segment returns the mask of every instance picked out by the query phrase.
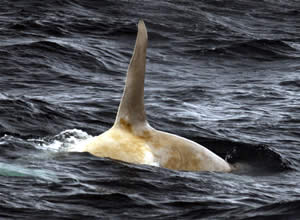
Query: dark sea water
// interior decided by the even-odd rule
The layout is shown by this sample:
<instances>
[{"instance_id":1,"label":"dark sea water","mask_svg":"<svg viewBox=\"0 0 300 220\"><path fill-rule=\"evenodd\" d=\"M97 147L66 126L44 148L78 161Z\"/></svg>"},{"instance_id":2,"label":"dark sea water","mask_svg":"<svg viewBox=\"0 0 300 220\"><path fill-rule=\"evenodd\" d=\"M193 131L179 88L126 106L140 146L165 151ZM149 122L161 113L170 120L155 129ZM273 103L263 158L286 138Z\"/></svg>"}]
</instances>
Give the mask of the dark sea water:
<instances>
[{"instance_id":1,"label":"dark sea water","mask_svg":"<svg viewBox=\"0 0 300 220\"><path fill-rule=\"evenodd\" d=\"M106 0L97 1L79 0L0 0L0 219L202 219L300 219L300 6L300 0L242 0L228 1L216 0L120 1ZM143 165L136 165L95 157L87 153L70 153L65 150L108 129L113 123L121 96L127 68L133 49L139 19L144 19L148 30L149 42L145 88L145 102L149 122L153 127L189 138L207 147L239 168L232 173L198 172L183 172Z\"/></svg>"}]
</instances>

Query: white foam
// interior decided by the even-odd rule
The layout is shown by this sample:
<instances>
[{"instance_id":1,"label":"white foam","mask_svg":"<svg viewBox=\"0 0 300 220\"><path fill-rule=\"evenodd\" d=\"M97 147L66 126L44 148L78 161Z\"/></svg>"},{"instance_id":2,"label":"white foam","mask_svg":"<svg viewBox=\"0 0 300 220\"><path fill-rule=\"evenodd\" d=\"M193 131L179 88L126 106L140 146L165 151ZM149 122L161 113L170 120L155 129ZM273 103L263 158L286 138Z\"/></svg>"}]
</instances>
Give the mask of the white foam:
<instances>
[{"instance_id":1,"label":"white foam","mask_svg":"<svg viewBox=\"0 0 300 220\"><path fill-rule=\"evenodd\" d=\"M81 130L77 129L68 129L49 139L44 138L46 139L39 140L39 144L36 146L40 149L52 151L56 152L75 151L70 149L77 149L79 145L80 146L85 145L85 143L93 137Z\"/></svg>"}]
</instances>

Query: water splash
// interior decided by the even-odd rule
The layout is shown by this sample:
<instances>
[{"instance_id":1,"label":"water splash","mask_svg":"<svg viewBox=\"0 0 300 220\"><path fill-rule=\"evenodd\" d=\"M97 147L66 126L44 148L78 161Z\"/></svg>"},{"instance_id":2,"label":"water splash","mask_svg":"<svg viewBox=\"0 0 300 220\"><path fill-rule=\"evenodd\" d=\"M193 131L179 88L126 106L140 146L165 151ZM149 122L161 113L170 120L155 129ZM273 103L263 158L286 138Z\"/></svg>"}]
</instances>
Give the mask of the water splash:
<instances>
[{"instance_id":1,"label":"water splash","mask_svg":"<svg viewBox=\"0 0 300 220\"><path fill-rule=\"evenodd\" d=\"M91 138L93 137L81 130L77 129L68 129L58 134L53 137L36 140L33 139L32 141L37 142L39 143L35 146L40 149L45 150L56 152L65 152L71 150L69 149L74 149L78 146L79 146L83 144Z\"/></svg>"}]
</instances>

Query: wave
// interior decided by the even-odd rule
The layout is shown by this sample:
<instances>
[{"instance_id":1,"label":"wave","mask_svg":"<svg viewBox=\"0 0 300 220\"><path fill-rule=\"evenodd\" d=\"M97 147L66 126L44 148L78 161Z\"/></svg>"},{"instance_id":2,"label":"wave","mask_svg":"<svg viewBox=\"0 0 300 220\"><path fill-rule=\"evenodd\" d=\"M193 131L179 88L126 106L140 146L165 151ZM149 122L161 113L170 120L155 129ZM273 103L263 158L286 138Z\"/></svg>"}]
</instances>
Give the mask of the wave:
<instances>
[{"instance_id":1,"label":"wave","mask_svg":"<svg viewBox=\"0 0 300 220\"><path fill-rule=\"evenodd\" d=\"M7 134L19 137L27 137L27 138L39 136L49 136L47 135L58 133L61 128L58 128L70 123L73 119L69 116L71 110L68 109L61 106L60 107L54 104L51 104L47 101L31 97L23 96L9 96L2 93L0 97L0 114L1 126L0 135L4 135ZM11 126L13 125L19 125L17 126Z\"/></svg>"},{"instance_id":2,"label":"wave","mask_svg":"<svg viewBox=\"0 0 300 220\"><path fill-rule=\"evenodd\" d=\"M246 212L243 214L248 217L247 218L243 217L242 219L294 219L300 216L300 200L296 200L292 201L286 201L276 202L272 204L262 206L258 208L253 209ZM241 218L236 218L239 219Z\"/></svg>"},{"instance_id":3,"label":"wave","mask_svg":"<svg viewBox=\"0 0 300 220\"><path fill-rule=\"evenodd\" d=\"M32 59L37 58L42 58L50 60L53 59L53 55L55 55L56 59L60 58L65 59L66 63L72 62L76 64L75 60L77 59L77 61L85 60L91 65L97 61L97 60L92 53L88 51L88 48L84 48L84 46L77 44L75 40L69 39L70 40L64 39L53 38L43 39L32 39L28 40L20 38L18 42L18 40L7 41L7 43L2 43L1 47L4 51L9 52L13 52L20 57L24 58L25 55Z\"/></svg>"},{"instance_id":4,"label":"wave","mask_svg":"<svg viewBox=\"0 0 300 220\"><path fill-rule=\"evenodd\" d=\"M283 81L279 83L279 85L284 86L299 88L300 88L300 80L286 80L288 81Z\"/></svg>"},{"instance_id":5,"label":"wave","mask_svg":"<svg viewBox=\"0 0 300 220\"><path fill-rule=\"evenodd\" d=\"M15 177L31 177L40 178L49 181L53 182L57 182L58 180L55 174L55 173L48 171L40 169L35 169L29 168L16 164L12 164L4 163L0 162L0 176Z\"/></svg>"},{"instance_id":6,"label":"wave","mask_svg":"<svg viewBox=\"0 0 300 220\"><path fill-rule=\"evenodd\" d=\"M260 40L252 40L238 43L232 42L231 43L227 42L228 45L220 46L210 49L189 49L185 50L186 53L195 54L200 54L206 56L211 56L216 57L214 56L230 57L249 58L264 61L287 58L289 59L294 58L292 59L300 58L300 50L293 47L288 43L284 40L268 40L262 39Z\"/></svg>"}]
</instances>

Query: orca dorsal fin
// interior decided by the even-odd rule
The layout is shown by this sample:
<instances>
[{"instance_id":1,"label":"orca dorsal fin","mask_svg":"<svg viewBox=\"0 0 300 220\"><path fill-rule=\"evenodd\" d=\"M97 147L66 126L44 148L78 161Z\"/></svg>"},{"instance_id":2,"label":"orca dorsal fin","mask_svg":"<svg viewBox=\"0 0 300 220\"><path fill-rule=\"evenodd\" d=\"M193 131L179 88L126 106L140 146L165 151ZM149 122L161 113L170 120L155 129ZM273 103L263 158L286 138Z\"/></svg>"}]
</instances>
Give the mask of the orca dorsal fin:
<instances>
[{"instance_id":1,"label":"orca dorsal fin","mask_svg":"<svg viewBox=\"0 0 300 220\"><path fill-rule=\"evenodd\" d=\"M124 90L122 98L119 107L114 126L117 126L125 122L124 120L132 126L142 125L146 123L146 116L144 106L144 80L146 64L146 53L148 41L147 30L143 20L140 20L138 24L138 31L135 46L132 57L130 63L128 67L127 76Z\"/></svg>"}]
</instances>

